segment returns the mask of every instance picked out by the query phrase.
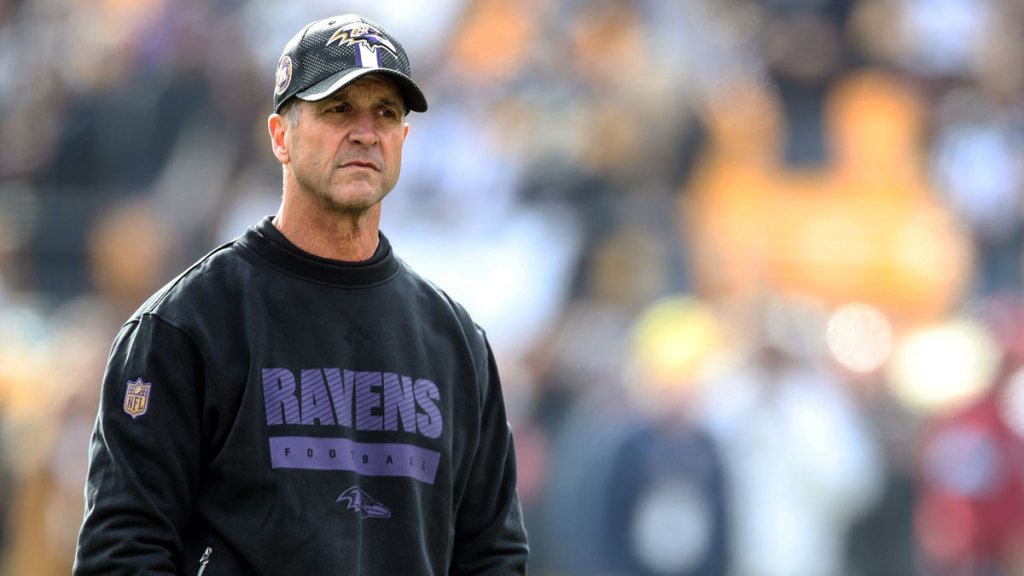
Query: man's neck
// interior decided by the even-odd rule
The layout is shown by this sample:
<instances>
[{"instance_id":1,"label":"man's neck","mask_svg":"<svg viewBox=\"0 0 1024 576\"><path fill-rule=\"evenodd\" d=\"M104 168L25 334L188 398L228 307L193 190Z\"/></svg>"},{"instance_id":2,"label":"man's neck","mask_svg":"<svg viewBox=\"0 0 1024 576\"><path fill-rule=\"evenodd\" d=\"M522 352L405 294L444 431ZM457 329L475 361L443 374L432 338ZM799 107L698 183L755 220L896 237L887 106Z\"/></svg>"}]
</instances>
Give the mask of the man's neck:
<instances>
[{"instance_id":1,"label":"man's neck","mask_svg":"<svg viewBox=\"0 0 1024 576\"><path fill-rule=\"evenodd\" d=\"M360 262L370 259L376 251L379 241L379 228L380 208L379 204L369 212L349 217L320 212L301 214L288 210L284 204L274 218L272 222L287 239L300 249L316 256L346 262Z\"/></svg>"}]
</instances>

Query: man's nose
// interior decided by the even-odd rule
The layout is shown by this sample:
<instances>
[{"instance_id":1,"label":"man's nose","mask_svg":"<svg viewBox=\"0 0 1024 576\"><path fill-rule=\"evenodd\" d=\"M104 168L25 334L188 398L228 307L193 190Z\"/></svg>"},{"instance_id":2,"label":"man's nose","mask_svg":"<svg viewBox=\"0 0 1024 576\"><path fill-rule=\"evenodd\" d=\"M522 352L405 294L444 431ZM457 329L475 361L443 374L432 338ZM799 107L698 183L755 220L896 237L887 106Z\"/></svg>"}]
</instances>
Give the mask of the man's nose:
<instances>
[{"instance_id":1,"label":"man's nose","mask_svg":"<svg viewBox=\"0 0 1024 576\"><path fill-rule=\"evenodd\" d=\"M349 135L350 140L354 143L365 145L373 145L377 143L378 139L374 121L374 117L372 112L363 112L356 115L353 119L352 128Z\"/></svg>"}]
</instances>

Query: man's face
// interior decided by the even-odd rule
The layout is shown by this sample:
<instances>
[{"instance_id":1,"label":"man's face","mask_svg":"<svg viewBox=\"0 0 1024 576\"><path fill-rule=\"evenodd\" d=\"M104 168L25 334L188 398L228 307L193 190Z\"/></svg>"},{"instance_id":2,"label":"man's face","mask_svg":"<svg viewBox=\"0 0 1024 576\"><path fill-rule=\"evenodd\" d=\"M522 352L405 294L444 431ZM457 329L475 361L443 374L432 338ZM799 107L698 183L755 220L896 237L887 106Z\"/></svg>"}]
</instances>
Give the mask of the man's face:
<instances>
[{"instance_id":1,"label":"man's face","mask_svg":"<svg viewBox=\"0 0 1024 576\"><path fill-rule=\"evenodd\" d=\"M286 137L288 154L285 163L300 191L326 210L344 212L365 211L380 202L394 187L399 177L403 144L409 128L404 119L404 106L400 91L392 81L381 75L370 74L353 82L332 96L317 102L297 101L296 121L288 124Z\"/></svg>"}]
</instances>

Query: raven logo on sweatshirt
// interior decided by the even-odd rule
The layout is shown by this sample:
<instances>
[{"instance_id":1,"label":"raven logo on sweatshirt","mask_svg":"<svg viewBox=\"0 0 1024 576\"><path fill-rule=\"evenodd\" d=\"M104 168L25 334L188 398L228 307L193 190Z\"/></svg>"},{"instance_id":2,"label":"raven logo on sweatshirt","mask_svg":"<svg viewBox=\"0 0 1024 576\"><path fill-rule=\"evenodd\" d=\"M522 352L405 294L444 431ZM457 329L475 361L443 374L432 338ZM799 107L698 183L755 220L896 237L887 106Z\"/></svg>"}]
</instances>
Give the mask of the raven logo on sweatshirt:
<instances>
[{"instance_id":1,"label":"raven logo on sweatshirt","mask_svg":"<svg viewBox=\"0 0 1024 576\"><path fill-rule=\"evenodd\" d=\"M384 505L377 501L364 490L358 486L352 486L344 491L335 502L347 502L347 510L352 510L358 512L363 519L368 518L390 518L391 514L390 510Z\"/></svg>"}]
</instances>

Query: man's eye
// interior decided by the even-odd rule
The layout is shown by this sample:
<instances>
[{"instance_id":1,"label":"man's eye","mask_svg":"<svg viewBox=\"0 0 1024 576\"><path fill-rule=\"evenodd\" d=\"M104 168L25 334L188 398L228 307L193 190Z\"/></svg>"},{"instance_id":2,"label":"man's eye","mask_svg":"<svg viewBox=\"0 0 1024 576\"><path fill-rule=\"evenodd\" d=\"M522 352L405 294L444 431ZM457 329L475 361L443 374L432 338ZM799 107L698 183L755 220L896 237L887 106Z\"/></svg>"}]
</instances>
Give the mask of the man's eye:
<instances>
[{"instance_id":1,"label":"man's eye","mask_svg":"<svg viewBox=\"0 0 1024 576\"><path fill-rule=\"evenodd\" d=\"M378 112L382 117L389 118L396 118L397 114L394 110L388 109L382 109Z\"/></svg>"}]
</instances>

